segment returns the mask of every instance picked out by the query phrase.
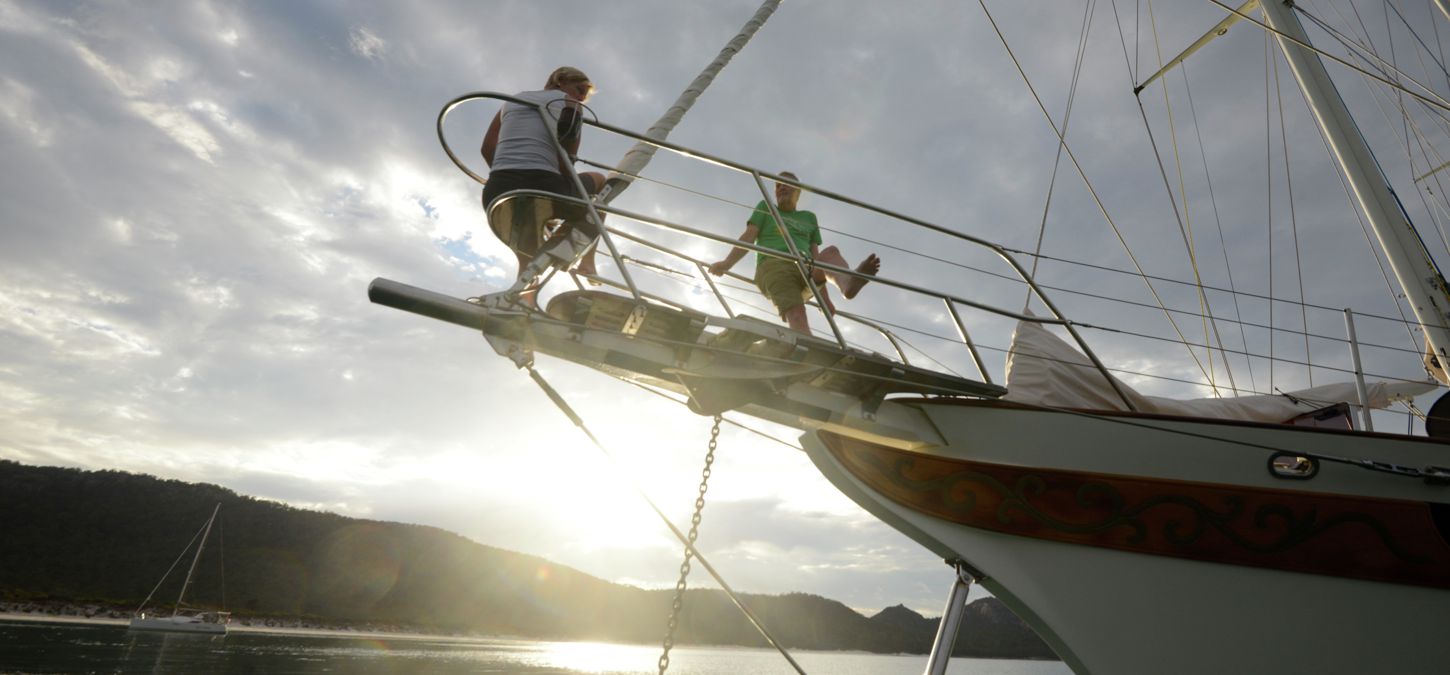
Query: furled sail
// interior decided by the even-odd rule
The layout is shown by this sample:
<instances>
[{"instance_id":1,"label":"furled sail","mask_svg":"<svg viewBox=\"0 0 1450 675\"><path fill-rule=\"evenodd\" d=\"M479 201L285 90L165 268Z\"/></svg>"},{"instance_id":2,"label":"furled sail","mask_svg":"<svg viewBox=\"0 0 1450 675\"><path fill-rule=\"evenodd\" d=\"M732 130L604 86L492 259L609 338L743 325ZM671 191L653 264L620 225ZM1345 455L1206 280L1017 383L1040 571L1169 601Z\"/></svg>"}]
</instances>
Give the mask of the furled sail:
<instances>
[{"instance_id":1,"label":"furled sail","mask_svg":"<svg viewBox=\"0 0 1450 675\"><path fill-rule=\"evenodd\" d=\"M1109 376L1095 368L1083 354L1036 322L1022 321L1017 326L1008 355L1006 372L1007 400L1036 405L1066 408L1121 411L1128 409L1108 380ZM1118 385L1139 412L1266 422L1282 422L1308 411L1342 402L1357 404L1358 398L1354 383L1335 383L1282 394L1184 400L1142 395L1115 378ZM1367 382L1368 406L1383 409L1398 400L1407 400L1434 389L1434 384L1415 382Z\"/></svg>"}]
</instances>

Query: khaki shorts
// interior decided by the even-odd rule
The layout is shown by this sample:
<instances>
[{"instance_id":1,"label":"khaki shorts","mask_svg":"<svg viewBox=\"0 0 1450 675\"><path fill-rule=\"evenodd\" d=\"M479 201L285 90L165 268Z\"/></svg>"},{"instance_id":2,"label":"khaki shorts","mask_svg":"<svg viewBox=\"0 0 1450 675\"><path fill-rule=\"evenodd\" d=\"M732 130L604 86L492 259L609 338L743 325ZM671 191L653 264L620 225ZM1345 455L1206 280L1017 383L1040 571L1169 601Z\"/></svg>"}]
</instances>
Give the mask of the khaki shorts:
<instances>
[{"instance_id":1,"label":"khaki shorts","mask_svg":"<svg viewBox=\"0 0 1450 675\"><path fill-rule=\"evenodd\" d=\"M783 318L785 312L797 306L804 304L806 299L811 297L811 292L794 261L774 258L766 258L757 262L754 281L759 289L774 305Z\"/></svg>"}]
</instances>

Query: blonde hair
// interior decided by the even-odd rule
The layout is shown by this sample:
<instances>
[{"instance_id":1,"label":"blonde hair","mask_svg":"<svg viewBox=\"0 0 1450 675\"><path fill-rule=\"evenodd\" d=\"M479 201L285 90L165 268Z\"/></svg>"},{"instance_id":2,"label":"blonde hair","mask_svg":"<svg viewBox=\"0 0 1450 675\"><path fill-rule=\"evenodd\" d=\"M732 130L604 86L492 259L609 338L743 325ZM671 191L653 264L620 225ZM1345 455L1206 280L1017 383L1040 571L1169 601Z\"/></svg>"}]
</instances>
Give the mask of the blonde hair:
<instances>
[{"instance_id":1,"label":"blonde hair","mask_svg":"<svg viewBox=\"0 0 1450 675\"><path fill-rule=\"evenodd\" d=\"M562 88L563 85L581 82L589 84L591 93L595 90L590 79L582 70L568 66L562 66L554 70L549 76L544 89L555 89Z\"/></svg>"}]
</instances>

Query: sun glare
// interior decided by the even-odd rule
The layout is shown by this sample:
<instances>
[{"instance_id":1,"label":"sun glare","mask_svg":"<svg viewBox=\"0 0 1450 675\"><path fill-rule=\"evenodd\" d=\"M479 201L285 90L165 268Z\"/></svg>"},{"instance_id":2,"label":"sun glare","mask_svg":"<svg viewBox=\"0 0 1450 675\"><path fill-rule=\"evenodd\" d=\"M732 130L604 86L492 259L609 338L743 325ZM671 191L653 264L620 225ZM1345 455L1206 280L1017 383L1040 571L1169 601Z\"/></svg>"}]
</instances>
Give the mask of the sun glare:
<instances>
[{"instance_id":1,"label":"sun glare","mask_svg":"<svg viewBox=\"0 0 1450 675\"><path fill-rule=\"evenodd\" d=\"M624 479L617 477L614 471L607 468L568 480L575 484L558 508L568 514L573 545L586 551L647 548L659 545L668 535L663 526Z\"/></svg>"},{"instance_id":2,"label":"sun glare","mask_svg":"<svg viewBox=\"0 0 1450 675\"><path fill-rule=\"evenodd\" d=\"M642 668L652 665L658 657L657 653L658 647L639 645L623 645L589 642L562 642L558 643L539 643L540 650L533 654L528 665L552 669L560 669L570 672L589 673L639 672Z\"/></svg>"}]
</instances>

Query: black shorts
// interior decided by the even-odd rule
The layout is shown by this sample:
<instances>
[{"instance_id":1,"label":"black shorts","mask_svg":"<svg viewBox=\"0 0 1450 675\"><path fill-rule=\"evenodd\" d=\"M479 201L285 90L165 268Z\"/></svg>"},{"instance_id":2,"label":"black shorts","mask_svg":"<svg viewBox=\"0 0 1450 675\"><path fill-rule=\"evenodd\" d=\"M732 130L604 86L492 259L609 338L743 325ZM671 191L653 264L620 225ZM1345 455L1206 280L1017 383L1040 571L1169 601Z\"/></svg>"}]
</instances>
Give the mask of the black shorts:
<instances>
[{"instance_id":1,"label":"black shorts","mask_svg":"<svg viewBox=\"0 0 1450 675\"><path fill-rule=\"evenodd\" d=\"M507 192L523 189L539 190L556 194L581 197L570 176L542 170L503 169L491 172L482 194L482 201L486 213L494 201ZM491 224L504 243L526 255L533 255L542 243L542 233L539 227L522 228L509 231L507 235L501 232L497 224ZM553 216L564 219L565 225L577 229L593 238L598 236L597 228L587 219L588 209L582 205L559 203L554 206Z\"/></svg>"}]
</instances>

